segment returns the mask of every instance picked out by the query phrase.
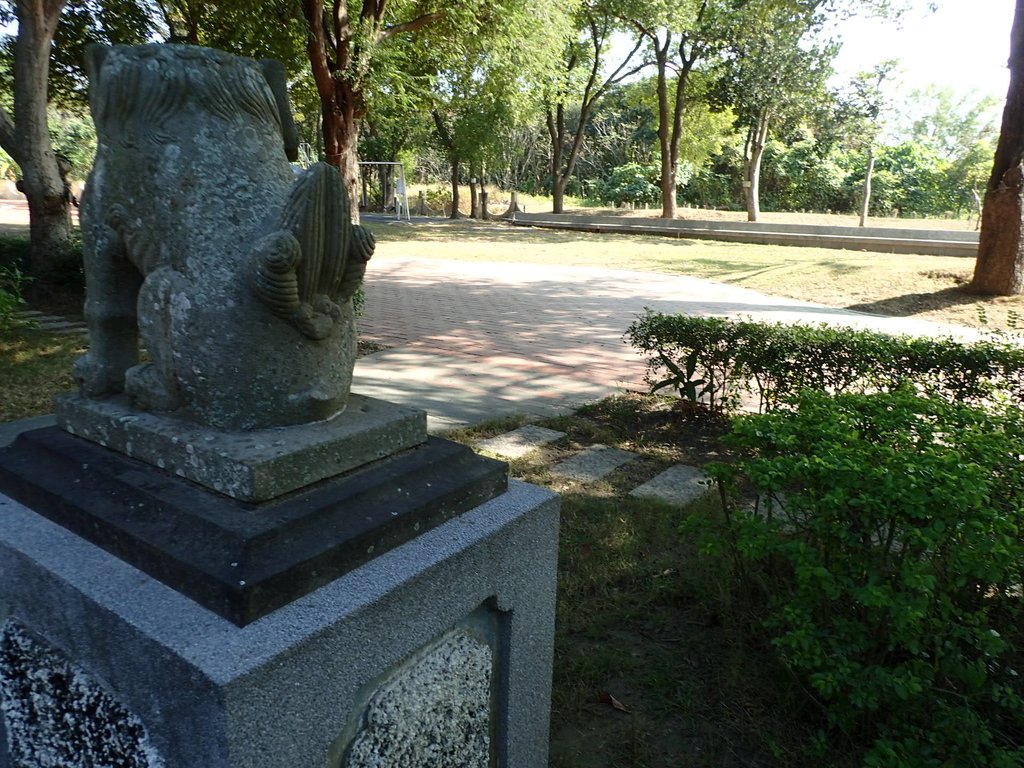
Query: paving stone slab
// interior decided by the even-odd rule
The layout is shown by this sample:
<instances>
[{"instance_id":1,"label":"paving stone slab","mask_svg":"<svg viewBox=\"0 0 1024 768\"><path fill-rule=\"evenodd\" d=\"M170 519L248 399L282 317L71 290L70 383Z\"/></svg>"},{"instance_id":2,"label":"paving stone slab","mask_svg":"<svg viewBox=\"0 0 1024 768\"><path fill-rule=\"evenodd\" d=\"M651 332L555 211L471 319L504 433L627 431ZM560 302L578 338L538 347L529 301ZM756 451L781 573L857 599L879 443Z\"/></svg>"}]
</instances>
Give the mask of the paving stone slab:
<instances>
[{"instance_id":1,"label":"paving stone slab","mask_svg":"<svg viewBox=\"0 0 1024 768\"><path fill-rule=\"evenodd\" d=\"M478 450L486 451L496 455L511 459L519 458L565 436L566 433L533 425L528 425L478 443Z\"/></svg>"},{"instance_id":2,"label":"paving stone slab","mask_svg":"<svg viewBox=\"0 0 1024 768\"><path fill-rule=\"evenodd\" d=\"M593 445L555 466L551 470L552 474L565 478L587 482L594 482L602 479L618 468L638 457L635 453L601 445Z\"/></svg>"},{"instance_id":3,"label":"paving stone slab","mask_svg":"<svg viewBox=\"0 0 1024 768\"><path fill-rule=\"evenodd\" d=\"M711 488L707 483L708 476L699 468L686 465L675 465L630 492L631 496L643 498L655 498L673 504L686 505L710 492Z\"/></svg>"},{"instance_id":4,"label":"paving stone slab","mask_svg":"<svg viewBox=\"0 0 1024 768\"><path fill-rule=\"evenodd\" d=\"M46 330L65 330L69 329L84 330L85 326L79 322L69 321L58 319L53 320L41 320L37 322L38 328Z\"/></svg>"}]
</instances>

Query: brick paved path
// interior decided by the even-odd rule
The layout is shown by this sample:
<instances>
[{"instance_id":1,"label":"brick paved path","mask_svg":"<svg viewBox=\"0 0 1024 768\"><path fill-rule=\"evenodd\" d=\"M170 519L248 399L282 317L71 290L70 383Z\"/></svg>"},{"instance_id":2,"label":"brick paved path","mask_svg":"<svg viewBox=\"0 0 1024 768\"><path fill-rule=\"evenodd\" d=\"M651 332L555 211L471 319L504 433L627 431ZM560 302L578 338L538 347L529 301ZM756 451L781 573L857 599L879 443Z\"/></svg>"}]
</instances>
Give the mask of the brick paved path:
<instances>
[{"instance_id":1,"label":"brick paved path","mask_svg":"<svg viewBox=\"0 0 1024 768\"><path fill-rule=\"evenodd\" d=\"M608 269L384 257L371 260L366 283L368 302L360 333L391 348L363 359L356 367L356 391L427 408L438 426L478 421L512 412L548 414L624 389L643 389L644 360L621 340L626 327L648 307L660 311L704 315L749 316L770 321L831 323L917 334L943 333L949 329L919 320L879 317L812 305L696 278Z\"/></svg>"}]
</instances>

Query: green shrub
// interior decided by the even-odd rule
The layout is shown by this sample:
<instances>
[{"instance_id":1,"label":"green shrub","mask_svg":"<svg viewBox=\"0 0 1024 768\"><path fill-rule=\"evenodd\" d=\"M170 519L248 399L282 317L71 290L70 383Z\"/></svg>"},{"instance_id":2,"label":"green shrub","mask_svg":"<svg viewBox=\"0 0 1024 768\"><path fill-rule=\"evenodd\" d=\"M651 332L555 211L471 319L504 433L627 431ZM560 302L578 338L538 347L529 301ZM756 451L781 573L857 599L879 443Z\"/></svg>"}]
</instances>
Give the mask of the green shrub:
<instances>
[{"instance_id":1,"label":"green shrub","mask_svg":"<svg viewBox=\"0 0 1024 768\"><path fill-rule=\"evenodd\" d=\"M624 203L643 204L656 204L660 199L660 190L656 183L657 175L657 169L653 166L646 166L635 163L629 163L613 169L610 176L601 187L601 195L603 199L618 204Z\"/></svg>"},{"instance_id":2,"label":"green shrub","mask_svg":"<svg viewBox=\"0 0 1024 768\"><path fill-rule=\"evenodd\" d=\"M806 388L834 392L890 391L905 382L912 382L918 389L960 402L982 404L1001 398L1024 404L1024 346L989 341L964 343L951 339L916 338L821 326L770 324L649 312L631 325L625 336L634 347L650 356L648 377L653 389L674 388L681 396L703 402L720 411L734 406L744 394L756 394L759 411L767 411Z\"/></svg>"},{"instance_id":3,"label":"green shrub","mask_svg":"<svg viewBox=\"0 0 1024 768\"><path fill-rule=\"evenodd\" d=\"M59 250L51 254L46 267L37 274L32 273L32 279L53 286L78 290L85 288L82 243L79 233L75 231ZM12 267L23 271L30 268L30 241L28 237L12 236L0 236L0 266Z\"/></svg>"},{"instance_id":4,"label":"green shrub","mask_svg":"<svg viewBox=\"0 0 1024 768\"><path fill-rule=\"evenodd\" d=\"M51 254L46 267L36 278L53 286L78 290L84 290L85 282L82 242L79 234L75 232L63 245L59 250Z\"/></svg>"},{"instance_id":5,"label":"green shrub","mask_svg":"<svg viewBox=\"0 0 1024 768\"><path fill-rule=\"evenodd\" d=\"M19 324L15 313L24 302L21 291L22 287L28 278L23 275L17 266L6 266L0 262L0 331L6 331Z\"/></svg>"},{"instance_id":6,"label":"green shrub","mask_svg":"<svg viewBox=\"0 0 1024 768\"><path fill-rule=\"evenodd\" d=\"M765 626L778 653L824 710L827 742L860 752L864 766L1024 766L1024 682L1019 675L1024 563L1024 417L1016 407L981 409L925 396L905 385L890 393L830 395L808 390L779 410L736 418L730 444L741 452L737 464L711 467L726 503L723 521L690 518L683 528L733 557L737 593L757 589L767 602ZM746 488L759 502L752 507L736 506L724 489Z\"/></svg>"},{"instance_id":7,"label":"green shrub","mask_svg":"<svg viewBox=\"0 0 1024 768\"><path fill-rule=\"evenodd\" d=\"M0 267L15 267L19 269L24 269L29 265L30 249L29 238L9 235L0 235Z\"/></svg>"}]
</instances>

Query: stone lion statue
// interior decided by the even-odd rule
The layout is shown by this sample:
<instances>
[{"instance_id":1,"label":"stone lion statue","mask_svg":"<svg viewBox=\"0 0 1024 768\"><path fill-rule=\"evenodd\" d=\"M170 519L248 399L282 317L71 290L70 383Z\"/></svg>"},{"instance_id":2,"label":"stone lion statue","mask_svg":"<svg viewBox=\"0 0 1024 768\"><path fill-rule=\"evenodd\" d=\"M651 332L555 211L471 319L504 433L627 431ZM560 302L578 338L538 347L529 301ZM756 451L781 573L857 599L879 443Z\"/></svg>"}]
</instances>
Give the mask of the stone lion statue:
<instances>
[{"instance_id":1,"label":"stone lion statue","mask_svg":"<svg viewBox=\"0 0 1024 768\"><path fill-rule=\"evenodd\" d=\"M83 395L94 398L124 392L138 409L178 413L196 422L225 430L247 430L325 420L345 409L357 344L352 299L373 250L372 235L351 223L348 199L337 170L320 163L296 177L288 160L297 153L297 135L287 103L284 66L188 45L92 47L89 57L90 104L98 135L98 153L83 196L81 212L87 288L86 312L91 350L76 362L75 375ZM139 335L148 359L139 363Z\"/></svg>"}]
</instances>

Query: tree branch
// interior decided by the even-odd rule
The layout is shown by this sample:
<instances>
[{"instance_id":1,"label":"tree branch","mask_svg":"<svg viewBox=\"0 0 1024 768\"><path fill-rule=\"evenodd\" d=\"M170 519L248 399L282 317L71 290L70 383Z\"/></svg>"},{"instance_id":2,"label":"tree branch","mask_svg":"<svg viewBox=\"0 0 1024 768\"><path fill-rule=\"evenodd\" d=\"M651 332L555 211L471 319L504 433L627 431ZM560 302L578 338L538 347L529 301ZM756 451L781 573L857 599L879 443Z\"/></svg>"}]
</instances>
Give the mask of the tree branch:
<instances>
[{"instance_id":1,"label":"tree branch","mask_svg":"<svg viewBox=\"0 0 1024 768\"><path fill-rule=\"evenodd\" d=\"M451 135L438 110L432 109L431 113L438 135L440 141L449 154L449 159L454 153L454 144Z\"/></svg>"},{"instance_id":2,"label":"tree branch","mask_svg":"<svg viewBox=\"0 0 1024 768\"><path fill-rule=\"evenodd\" d=\"M340 61L343 32L348 26L349 21L348 16L347 2L344 0L335 0L333 6L332 23L329 29L333 29L333 35L328 32L326 36L331 45L337 59Z\"/></svg>"},{"instance_id":3,"label":"tree branch","mask_svg":"<svg viewBox=\"0 0 1024 768\"><path fill-rule=\"evenodd\" d=\"M435 23L445 16L443 10L422 15L419 17L410 21L397 24L382 30L378 33L377 38L378 42L407 32L412 32L430 24Z\"/></svg>"},{"instance_id":4,"label":"tree branch","mask_svg":"<svg viewBox=\"0 0 1024 768\"><path fill-rule=\"evenodd\" d=\"M363 22L369 22L375 26L382 20L386 9L386 0L363 0L362 7L360 14L360 20Z\"/></svg>"},{"instance_id":5,"label":"tree branch","mask_svg":"<svg viewBox=\"0 0 1024 768\"><path fill-rule=\"evenodd\" d=\"M325 46L327 31L325 27L322 0L303 0L303 12L309 27L307 50L314 79L321 102L325 106L334 103L334 88L331 76L331 63Z\"/></svg>"},{"instance_id":6,"label":"tree branch","mask_svg":"<svg viewBox=\"0 0 1024 768\"><path fill-rule=\"evenodd\" d=\"M603 92L612 85L618 83L643 69L647 66L647 62L643 62L627 70L626 67L643 45L643 35L637 37L635 44L629 53L622 61L618 67L607 77L601 86L600 91Z\"/></svg>"}]
</instances>

